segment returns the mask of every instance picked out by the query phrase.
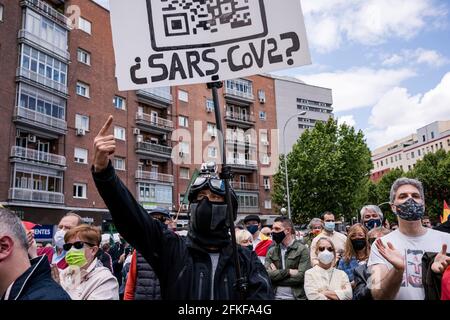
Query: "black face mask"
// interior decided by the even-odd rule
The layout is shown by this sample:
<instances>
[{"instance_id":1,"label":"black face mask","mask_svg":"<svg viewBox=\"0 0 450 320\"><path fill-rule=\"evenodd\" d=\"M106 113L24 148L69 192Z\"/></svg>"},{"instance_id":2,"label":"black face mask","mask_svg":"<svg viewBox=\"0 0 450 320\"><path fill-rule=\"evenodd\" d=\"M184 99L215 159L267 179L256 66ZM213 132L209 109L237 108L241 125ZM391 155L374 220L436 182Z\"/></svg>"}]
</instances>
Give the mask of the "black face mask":
<instances>
[{"instance_id":1,"label":"black face mask","mask_svg":"<svg viewBox=\"0 0 450 320\"><path fill-rule=\"evenodd\" d=\"M251 251L253 251L253 245L249 245L245 247L247 248Z\"/></svg>"},{"instance_id":2,"label":"black face mask","mask_svg":"<svg viewBox=\"0 0 450 320\"><path fill-rule=\"evenodd\" d=\"M204 197L199 203L192 203L190 208L191 214L189 237L200 246L205 247L223 247L229 244L230 238L227 226L227 205L222 203L211 203L208 198Z\"/></svg>"},{"instance_id":3,"label":"black face mask","mask_svg":"<svg viewBox=\"0 0 450 320\"><path fill-rule=\"evenodd\" d=\"M277 233L273 232L272 233L272 239L278 244L279 244L285 239L286 235L284 231L282 231Z\"/></svg>"},{"instance_id":4,"label":"black face mask","mask_svg":"<svg viewBox=\"0 0 450 320\"><path fill-rule=\"evenodd\" d=\"M351 240L352 245L355 251L358 251L364 249L366 246L366 240L364 239L354 239L356 240Z\"/></svg>"}]
</instances>

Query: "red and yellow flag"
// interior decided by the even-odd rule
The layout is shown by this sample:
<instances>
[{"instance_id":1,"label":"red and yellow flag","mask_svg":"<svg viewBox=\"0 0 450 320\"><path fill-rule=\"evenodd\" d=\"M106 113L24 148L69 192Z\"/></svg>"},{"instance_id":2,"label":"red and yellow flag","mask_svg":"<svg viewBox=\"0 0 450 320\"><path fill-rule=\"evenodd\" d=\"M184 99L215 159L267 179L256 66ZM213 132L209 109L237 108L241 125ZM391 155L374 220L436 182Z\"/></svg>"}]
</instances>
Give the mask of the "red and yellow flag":
<instances>
[{"instance_id":1,"label":"red and yellow flag","mask_svg":"<svg viewBox=\"0 0 450 320\"><path fill-rule=\"evenodd\" d=\"M444 201L444 207L443 214L441 218L441 223L445 223L448 219L450 214L450 209L445 200Z\"/></svg>"}]
</instances>

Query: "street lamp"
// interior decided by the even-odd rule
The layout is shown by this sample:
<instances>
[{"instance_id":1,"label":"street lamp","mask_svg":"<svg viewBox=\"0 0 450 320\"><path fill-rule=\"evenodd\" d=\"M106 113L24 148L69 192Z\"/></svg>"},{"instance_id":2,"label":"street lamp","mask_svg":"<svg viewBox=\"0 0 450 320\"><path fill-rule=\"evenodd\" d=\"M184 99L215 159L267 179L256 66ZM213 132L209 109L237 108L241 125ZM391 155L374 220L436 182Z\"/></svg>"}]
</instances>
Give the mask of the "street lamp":
<instances>
[{"instance_id":1,"label":"street lamp","mask_svg":"<svg viewBox=\"0 0 450 320\"><path fill-rule=\"evenodd\" d=\"M307 111L303 111L290 117L286 122L283 129L283 145L285 169L285 178L287 195L288 211L288 216L290 220L291 218L290 197L290 196L288 180L287 161L286 146L285 132L287 125L289 121L296 117L305 115Z\"/></svg>"}]
</instances>

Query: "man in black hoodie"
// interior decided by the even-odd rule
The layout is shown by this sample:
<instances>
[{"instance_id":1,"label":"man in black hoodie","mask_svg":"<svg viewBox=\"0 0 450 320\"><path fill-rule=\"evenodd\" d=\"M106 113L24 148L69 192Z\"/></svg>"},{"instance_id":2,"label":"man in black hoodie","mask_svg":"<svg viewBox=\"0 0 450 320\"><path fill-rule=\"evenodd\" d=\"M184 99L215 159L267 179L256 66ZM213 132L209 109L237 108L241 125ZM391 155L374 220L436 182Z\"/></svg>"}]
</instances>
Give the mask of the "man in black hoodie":
<instances>
[{"instance_id":1,"label":"man in black hoodie","mask_svg":"<svg viewBox=\"0 0 450 320\"><path fill-rule=\"evenodd\" d=\"M213 175L202 175L194 182L188 195L191 203L190 214L191 218L188 236L184 238L165 228L161 222L151 218L144 208L135 200L133 196L117 176L108 157L115 152L115 136L107 134L113 120L111 115L94 140L94 158L92 170L95 183L100 194L108 208L119 233L142 254L152 267L160 280L162 298L173 300L235 300L240 298L240 294L234 285L236 281L236 270L233 261L233 253L227 220L227 206L225 202L224 182ZM255 253L245 248L238 248L238 255L242 275L246 278L247 288L244 299L259 300L273 299L273 292L268 274ZM232 191L233 214L236 219L238 205L236 195Z\"/></svg>"},{"instance_id":2,"label":"man in black hoodie","mask_svg":"<svg viewBox=\"0 0 450 320\"><path fill-rule=\"evenodd\" d=\"M69 295L65 292L63 288L52 279L50 266L47 257L44 255L31 260L28 257L28 242L25 230L19 218L7 209L0 208L0 294L1 300L70 300Z\"/></svg>"}]
</instances>

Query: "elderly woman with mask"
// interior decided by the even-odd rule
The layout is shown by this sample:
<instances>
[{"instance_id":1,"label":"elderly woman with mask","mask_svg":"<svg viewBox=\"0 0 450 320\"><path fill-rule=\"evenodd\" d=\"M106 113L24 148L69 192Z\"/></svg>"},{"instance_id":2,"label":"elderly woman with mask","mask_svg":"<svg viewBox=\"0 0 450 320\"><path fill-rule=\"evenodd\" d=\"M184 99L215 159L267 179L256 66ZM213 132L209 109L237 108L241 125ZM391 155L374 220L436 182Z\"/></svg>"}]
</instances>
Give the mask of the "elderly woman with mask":
<instances>
[{"instance_id":1,"label":"elderly woman with mask","mask_svg":"<svg viewBox=\"0 0 450 320\"><path fill-rule=\"evenodd\" d=\"M307 270L305 274L304 287L308 300L352 300L352 289L347 274L343 271L336 269L334 265L336 258L336 250L334 245L330 239L322 237L317 241L316 252L319 263L311 269Z\"/></svg>"},{"instance_id":2,"label":"elderly woman with mask","mask_svg":"<svg viewBox=\"0 0 450 320\"><path fill-rule=\"evenodd\" d=\"M97 252L101 241L101 235L97 228L87 225L81 225L68 231L65 235L63 248L66 252L66 260L69 267L59 272L59 277L54 275L54 277L69 294L73 300L119 300L119 289L118 282L109 269L103 267L101 263L96 257Z\"/></svg>"}]
</instances>

